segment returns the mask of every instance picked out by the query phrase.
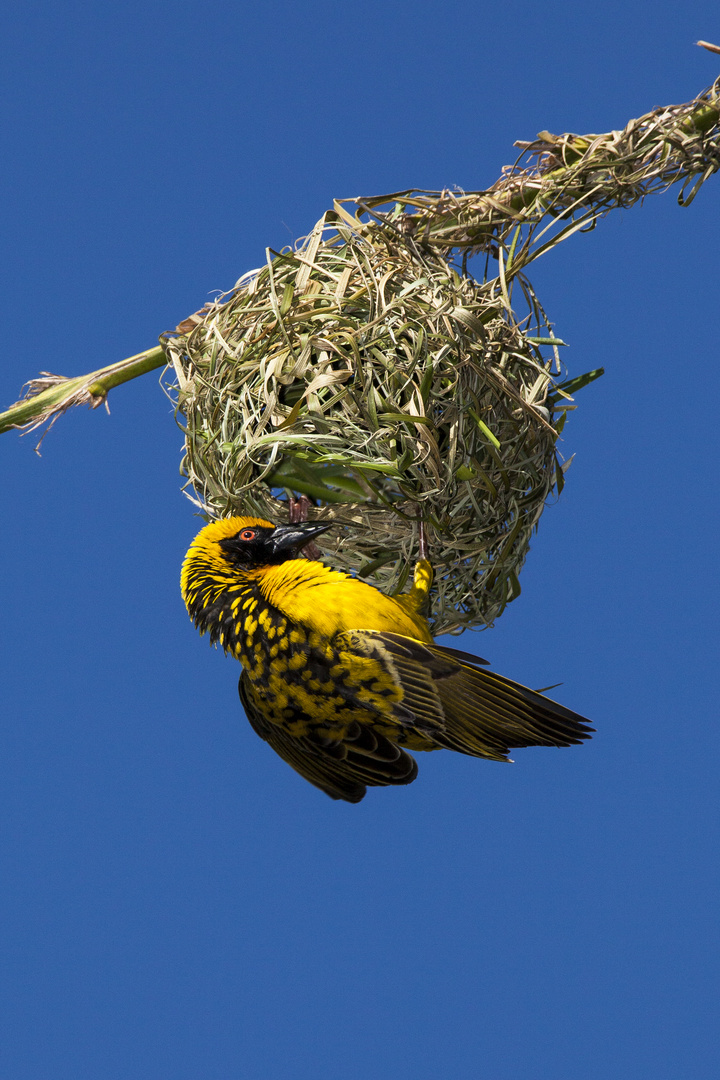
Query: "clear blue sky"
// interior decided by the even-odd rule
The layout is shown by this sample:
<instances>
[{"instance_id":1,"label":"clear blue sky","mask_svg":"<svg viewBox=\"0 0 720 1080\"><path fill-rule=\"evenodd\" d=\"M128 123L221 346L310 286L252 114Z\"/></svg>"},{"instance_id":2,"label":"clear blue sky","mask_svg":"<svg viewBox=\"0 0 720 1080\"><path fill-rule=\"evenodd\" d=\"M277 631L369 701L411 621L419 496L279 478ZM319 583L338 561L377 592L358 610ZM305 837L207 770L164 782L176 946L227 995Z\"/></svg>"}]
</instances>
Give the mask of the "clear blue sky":
<instances>
[{"instance_id":1,"label":"clear blue sky","mask_svg":"<svg viewBox=\"0 0 720 1080\"><path fill-rule=\"evenodd\" d=\"M80 411L59 421L36 457L33 436L2 435L2 698L0 808L0 1073L9 1080L703 1080L717 1076L718 978L717 388L720 178L712 179L687 211L669 194L613 217L539 261L532 279L563 340L571 375L604 364L607 376L583 392L566 431L565 452L577 454L562 499L547 510L522 577L523 593L491 630L461 641L530 686L563 681L558 697L597 722L594 742L568 751L520 750L512 767L446 754L425 755L414 786L372 792L359 807L333 803L294 774L249 729L236 696L237 665L209 648L187 620L177 587L180 561L200 522L179 490L180 436L155 374L112 392L111 413ZM76 375L141 350L276 248L303 236L334 198L417 187L486 187L513 156L512 141L541 131L608 131L656 105L687 100L716 77L720 60L692 46L697 38L720 41L720 16L708 3L611 1L602 5L367 2L28 2L5 10L2 39L2 350L0 404L8 405L38 369Z\"/></svg>"}]
</instances>

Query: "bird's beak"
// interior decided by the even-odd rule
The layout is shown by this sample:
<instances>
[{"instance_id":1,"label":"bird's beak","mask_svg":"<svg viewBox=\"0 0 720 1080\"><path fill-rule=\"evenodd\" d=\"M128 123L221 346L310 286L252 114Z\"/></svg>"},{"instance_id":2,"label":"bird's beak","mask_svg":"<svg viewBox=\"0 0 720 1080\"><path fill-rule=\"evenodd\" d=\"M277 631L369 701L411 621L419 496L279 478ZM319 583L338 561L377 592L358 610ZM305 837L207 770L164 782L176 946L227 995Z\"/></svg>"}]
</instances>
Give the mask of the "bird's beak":
<instances>
[{"instance_id":1,"label":"bird's beak","mask_svg":"<svg viewBox=\"0 0 720 1080\"><path fill-rule=\"evenodd\" d=\"M331 523L321 523L304 522L277 526L270 539L274 555L291 554L299 551L312 540L331 527Z\"/></svg>"}]
</instances>

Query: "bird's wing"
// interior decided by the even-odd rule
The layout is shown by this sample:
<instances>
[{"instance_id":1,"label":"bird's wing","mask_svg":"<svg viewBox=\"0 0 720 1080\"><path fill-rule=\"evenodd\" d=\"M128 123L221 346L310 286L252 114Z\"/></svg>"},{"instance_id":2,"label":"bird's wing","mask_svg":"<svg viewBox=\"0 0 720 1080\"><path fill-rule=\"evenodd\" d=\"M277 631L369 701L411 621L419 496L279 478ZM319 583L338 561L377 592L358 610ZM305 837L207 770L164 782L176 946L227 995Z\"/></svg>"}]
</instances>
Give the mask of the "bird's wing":
<instances>
[{"instance_id":1,"label":"bird's wing","mask_svg":"<svg viewBox=\"0 0 720 1080\"><path fill-rule=\"evenodd\" d=\"M277 754L307 780L333 798L355 803L361 801L365 795L367 786L403 785L411 783L417 775L417 764L412 757L381 734L359 723L354 723L341 741L322 738L316 731L301 737L292 736L286 729L271 721L263 714L261 701L256 699L250 682L243 673L239 682L239 694L249 722L258 735L270 745Z\"/></svg>"},{"instance_id":2,"label":"bird's wing","mask_svg":"<svg viewBox=\"0 0 720 1080\"><path fill-rule=\"evenodd\" d=\"M543 695L507 678L471 665L458 651L385 632L361 631L354 635L356 644L363 642L365 650L375 648L384 651L391 662L403 692L400 707L415 716L414 725L431 736L438 745L476 756L505 760L510 749L528 746L568 746L589 738L592 729L586 719ZM401 716L401 723L414 722Z\"/></svg>"},{"instance_id":3,"label":"bird's wing","mask_svg":"<svg viewBox=\"0 0 720 1080\"><path fill-rule=\"evenodd\" d=\"M333 644L340 658L350 671L354 670L354 658L362 657L375 662L375 672L382 671L382 675L363 680L359 669L357 682L350 681L339 690L350 703L363 710L373 709L389 724L397 723L398 728L414 728L419 733L433 740L436 734L445 731L445 716L436 681L437 677L448 675L456 671L459 665L455 660L433 657L428 646L417 640L386 631L350 630L336 635ZM383 682L394 691L391 696L366 694L370 681L378 690ZM423 749L434 749L433 741L429 741Z\"/></svg>"}]
</instances>

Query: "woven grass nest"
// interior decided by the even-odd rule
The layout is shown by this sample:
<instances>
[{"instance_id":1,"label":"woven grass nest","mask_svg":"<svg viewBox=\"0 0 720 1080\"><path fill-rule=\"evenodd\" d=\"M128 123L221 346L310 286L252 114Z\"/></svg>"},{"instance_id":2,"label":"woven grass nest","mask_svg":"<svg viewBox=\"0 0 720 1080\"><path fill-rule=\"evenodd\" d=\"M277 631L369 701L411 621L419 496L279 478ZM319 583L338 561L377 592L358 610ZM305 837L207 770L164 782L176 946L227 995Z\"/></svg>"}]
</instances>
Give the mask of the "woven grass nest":
<instances>
[{"instance_id":1,"label":"woven grass nest","mask_svg":"<svg viewBox=\"0 0 720 1080\"><path fill-rule=\"evenodd\" d=\"M203 311L181 336L166 339L179 381L179 408L185 419L186 449L183 470L211 517L245 512L280 522L288 519L288 498L305 493L316 505L309 516L338 524L318 541L329 564L359 574L389 592L403 589L418 553L418 517L426 523L428 553L436 572L432 615L435 634L490 624L519 591L518 574L543 507L562 475L555 451L564 411L553 420L553 405L568 394L553 389L557 348L545 359L539 346L549 340L529 336L513 315L509 296L496 279L483 285L392 227L365 226L337 211L327 213L298 249L268 254L267 264ZM530 289L524 290L537 323L547 323Z\"/></svg>"}]
</instances>

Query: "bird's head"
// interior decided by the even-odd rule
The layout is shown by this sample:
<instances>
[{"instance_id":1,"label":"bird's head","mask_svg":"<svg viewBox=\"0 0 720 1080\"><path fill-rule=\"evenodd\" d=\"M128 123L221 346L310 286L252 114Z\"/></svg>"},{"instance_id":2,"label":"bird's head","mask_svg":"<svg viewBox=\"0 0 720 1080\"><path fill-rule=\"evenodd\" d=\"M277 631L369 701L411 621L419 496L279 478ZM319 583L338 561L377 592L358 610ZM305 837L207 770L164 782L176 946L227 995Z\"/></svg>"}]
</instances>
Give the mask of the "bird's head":
<instances>
[{"instance_id":1,"label":"bird's head","mask_svg":"<svg viewBox=\"0 0 720 1080\"><path fill-rule=\"evenodd\" d=\"M224 616L229 597L238 595L236 590L266 577L266 569L295 558L304 546L330 527L329 523L304 522L277 526L264 519L246 516L236 516L210 523L202 529L191 544L182 567L181 589L189 613L201 630L217 626Z\"/></svg>"}]
</instances>

